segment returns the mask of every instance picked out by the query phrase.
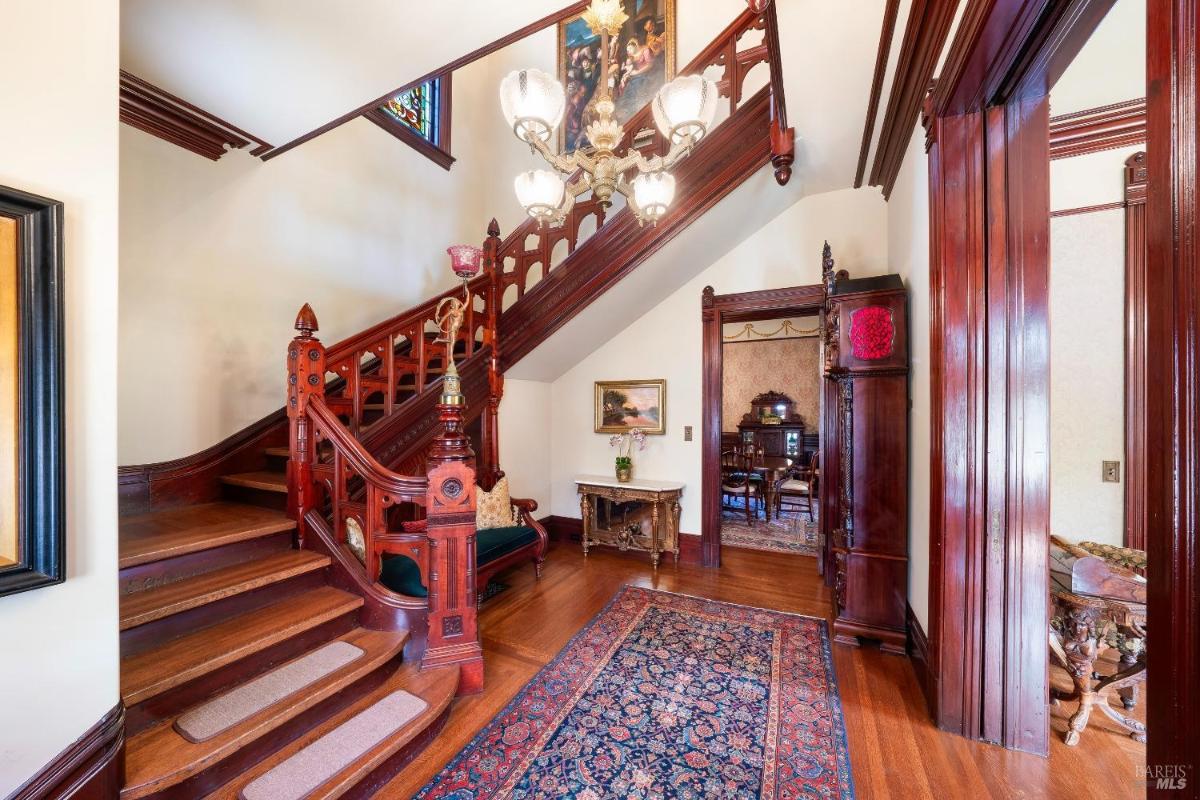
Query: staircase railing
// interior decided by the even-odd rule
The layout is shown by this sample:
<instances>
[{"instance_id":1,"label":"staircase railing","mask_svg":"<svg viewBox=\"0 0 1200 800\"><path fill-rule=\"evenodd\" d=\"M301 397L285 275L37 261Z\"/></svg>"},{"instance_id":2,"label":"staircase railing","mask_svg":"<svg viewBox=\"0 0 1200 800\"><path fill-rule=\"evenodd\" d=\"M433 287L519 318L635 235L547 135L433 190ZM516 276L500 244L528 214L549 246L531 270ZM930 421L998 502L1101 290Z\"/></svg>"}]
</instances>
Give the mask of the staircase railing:
<instances>
[{"instance_id":1,"label":"staircase railing","mask_svg":"<svg viewBox=\"0 0 1200 800\"><path fill-rule=\"evenodd\" d=\"M391 592L377 583L383 554L404 556L416 563L422 585L427 587L426 614L420 621L424 636L423 667L459 664L462 693L482 689L482 656L477 633L475 582L475 483L474 455L463 431L463 408L458 405L438 405L441 430L427 454L425 475L406 476L385 468L365 449L326 401L324 377L329 367L328 354L316 335L317 319L307 303L296 318L297 334L288 349L288 404L290 455L288 466L288 510L297 521L301 547L319 538L324 547L338 555L337 567L351 572L358 585L385 603ZM405 520L423 520L422 530L406 530ZM399 624L412 627L411 615L398 619ZM357 554L362 564L345 557L347 551Z\"/></svg>"}]
</instances>

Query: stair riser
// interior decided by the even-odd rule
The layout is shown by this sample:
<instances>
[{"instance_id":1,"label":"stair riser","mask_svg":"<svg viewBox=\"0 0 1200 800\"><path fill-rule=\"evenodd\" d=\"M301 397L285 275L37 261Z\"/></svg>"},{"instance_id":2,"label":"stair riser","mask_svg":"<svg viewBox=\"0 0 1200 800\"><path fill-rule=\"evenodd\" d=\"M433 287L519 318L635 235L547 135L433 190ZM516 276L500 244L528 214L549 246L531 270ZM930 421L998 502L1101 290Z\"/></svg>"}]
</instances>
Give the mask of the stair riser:
<instances>
[{"instance_id":1,"label":"stair riser","mask_svg":"<svg viewBox=\"0 0 1200 800\"><path fill-rule=\"evenodd\" d=\"M225 598L125 630L120 632L122 657L137 654L177 637L223 621L238 614L249 612L286 599L292 596L321 587L327 582L325 569L319 569Z\"/></svg>"},{"instance_id":2,"label":"stair riser","mask_svg":"<svg viewBox=\"0 0 1200 800\"><path fill-rule=\"evenodd\" d=\"M352 788L340 796L339 800L366 800L374 795L425 750L439 734L447 721L452 707L450 705L418 735Z\"/></svg>"},{"instance_id":3,"label":"stair riser","mask_svg":"<svg viewBox=\"0 0 1200 800\"><path fill-rule=\"evenodd\" d=\"M277 666L348 632L357 625L358 610L356 609L277 644L128 708L126 720L127 737L132 735L164 719L171 717L232 687L245 682Z\"/></svg>"},{"instance_id":4,"label":"stair riser","mask_svg":"<svg viewBox=\"0 0 1200 800\"><path fill-rule=\"evenodd\" d=\"M296 535L294 530L273 534L123 569L119 575L119 592L123 595L135 591L139 591L267 556L294 547Z\"/></svg>"},{"instance_id":5,"label":"stair riser","mask_svg":"<svg viewBox=\"0 0 1200 800\"><path fill-rule=\"evenodd\" d=\"M241 486L226 484L222 486L222 499L233 502L239 502L277 510L286 510L287 495L284 493Z\"/></svg>"},{"instance_id":6,"label":"stair riser","mask_svg":"<svg viewBox=\"0 0 1200 800\"><path fill-rule=\"evenodd\" d=\"M270 733L238 749L222 760L215 762L200 773L176 785L146 796L145 800L194 800L216 789L349 706L380 686L394 673L399 664L398 657L388 661L337 693L293 718Z\"/></svg>"}]
</instances>

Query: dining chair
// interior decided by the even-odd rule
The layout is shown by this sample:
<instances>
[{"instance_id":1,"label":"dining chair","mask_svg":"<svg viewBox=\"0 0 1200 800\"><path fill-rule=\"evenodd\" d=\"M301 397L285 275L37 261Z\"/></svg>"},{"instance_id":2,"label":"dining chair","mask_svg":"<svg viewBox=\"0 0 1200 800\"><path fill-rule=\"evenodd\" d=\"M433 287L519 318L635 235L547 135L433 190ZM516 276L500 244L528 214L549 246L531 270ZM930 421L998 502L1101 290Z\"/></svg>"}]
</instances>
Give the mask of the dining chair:
<instances>
[{"instance_id":1,"label":"dining chair","mask_svg":"<svg viewBox=\"0 0 1200 800\"><path fill-rule=\"evenodd\" d=\"M814 504L815 488L819 472L819 454L814 452L806 466L797 466L789 468L774 489L776 517L781 517L785 503L796 512L806 512L810 521L815 521Z\"/></svg>"},{"instance_id":2,"label":"dining chair","mask_svg":"<svg viewBox=\"0 0 1200 800\"><path fill-rule=\"evenodd\" d=\"M760 481L754 479L758 476L752 471L753 457L735 450L724 451L721 456L721 488L723 505L725 497L739 497L743 499L748 525L752 520L752 515L757 518L757 510L752 510L752 501L762 504L762 493L760 489Z\"/></svg>"}]
</instances>

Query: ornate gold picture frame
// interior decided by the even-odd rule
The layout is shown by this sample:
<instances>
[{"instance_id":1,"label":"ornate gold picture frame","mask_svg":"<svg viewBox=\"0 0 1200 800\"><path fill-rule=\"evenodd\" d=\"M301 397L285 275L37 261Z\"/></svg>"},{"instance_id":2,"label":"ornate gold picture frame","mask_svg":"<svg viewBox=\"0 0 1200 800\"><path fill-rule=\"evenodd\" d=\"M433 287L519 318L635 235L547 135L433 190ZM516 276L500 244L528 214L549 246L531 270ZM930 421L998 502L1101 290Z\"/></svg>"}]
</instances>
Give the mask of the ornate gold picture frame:
<instances>
[{"instance_id":1,"label":"ornate gold picture frame","mask_svg":"<svg viewBox=\"0 0 1200 800\"><path fill-rule=\"evenodd\" d=\"M626 433L637 427L647 434L659 435L665 434L666 379L649 379L651 380L595 381L594 404L595 433Z\"/></svg>"}]
</instances>

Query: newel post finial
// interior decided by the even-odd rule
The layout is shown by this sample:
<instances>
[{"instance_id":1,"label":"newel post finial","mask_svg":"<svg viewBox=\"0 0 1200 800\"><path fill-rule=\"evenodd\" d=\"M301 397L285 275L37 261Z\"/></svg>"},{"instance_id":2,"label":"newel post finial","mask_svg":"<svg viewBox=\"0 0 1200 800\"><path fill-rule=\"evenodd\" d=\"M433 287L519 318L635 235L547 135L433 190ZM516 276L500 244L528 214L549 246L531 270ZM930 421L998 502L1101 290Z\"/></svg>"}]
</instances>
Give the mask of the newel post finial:
<instances>
[{"instance_id":1,"label":"newel post finial","mask_svg":"<svg viewBox=\"0 0 1200 800\"><path fill-rule=\"evenodd\" d=\"M294 328L299 331L302 338L311 338L312 333L319 330L318 323L315 313L309 304L305 303L301 308L298 313L294 324Z\"/></svg>"}]
</instances>

